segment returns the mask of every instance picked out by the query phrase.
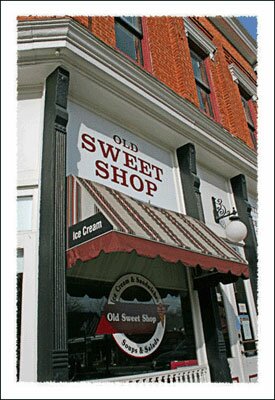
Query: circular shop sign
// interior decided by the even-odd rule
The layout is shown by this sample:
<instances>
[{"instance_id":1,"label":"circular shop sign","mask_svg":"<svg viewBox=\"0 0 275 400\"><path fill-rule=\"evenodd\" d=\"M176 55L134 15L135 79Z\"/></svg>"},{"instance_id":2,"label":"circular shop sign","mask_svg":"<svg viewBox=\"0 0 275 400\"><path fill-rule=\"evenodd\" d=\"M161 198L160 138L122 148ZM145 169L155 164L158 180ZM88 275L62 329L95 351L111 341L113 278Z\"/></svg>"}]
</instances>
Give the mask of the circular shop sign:
<instances>
[{"instance_id":1,"label":"circular shop sign","mask_svg":"<svg viewBox=\"0 0 275 400\"><path fill-rule=\"evenodd\" d=\"M156 289L150 281L141 275L132 273L123 276L115 283L110 293L108 300L108 304L113 304L118 303L123 292L128 288L132 286L138 286L146 290L151 296L154 303L157 307L159 318L154 332L150 339L143 343L137 343L128 338L124 333L114 333L113 338L122 350L131 356L140 358L149 356L151 354L158 348L163 338L165 330L166 319L165 310L165 306L163 305L161 297Z\"/></svg>"}]
</instances>

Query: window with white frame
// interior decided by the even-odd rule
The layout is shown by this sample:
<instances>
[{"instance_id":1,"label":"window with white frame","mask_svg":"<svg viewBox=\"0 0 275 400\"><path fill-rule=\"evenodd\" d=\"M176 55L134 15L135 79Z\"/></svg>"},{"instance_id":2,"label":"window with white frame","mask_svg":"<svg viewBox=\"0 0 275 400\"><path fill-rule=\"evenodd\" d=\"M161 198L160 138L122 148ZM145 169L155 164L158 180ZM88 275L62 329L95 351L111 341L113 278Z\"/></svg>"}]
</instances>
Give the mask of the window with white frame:
<instances>
[{"instance_id":1,"label":"window with white frame","mask_svg":"<svg viewBox=\"0 0 275 400\"><path fill-rule=\"evenodd\" d=\"M17 199L17 231L28 231L32 230L32 216L33 200L33 196L29 195L25 196L18 196Z\"/></svg>"}]
</instances>

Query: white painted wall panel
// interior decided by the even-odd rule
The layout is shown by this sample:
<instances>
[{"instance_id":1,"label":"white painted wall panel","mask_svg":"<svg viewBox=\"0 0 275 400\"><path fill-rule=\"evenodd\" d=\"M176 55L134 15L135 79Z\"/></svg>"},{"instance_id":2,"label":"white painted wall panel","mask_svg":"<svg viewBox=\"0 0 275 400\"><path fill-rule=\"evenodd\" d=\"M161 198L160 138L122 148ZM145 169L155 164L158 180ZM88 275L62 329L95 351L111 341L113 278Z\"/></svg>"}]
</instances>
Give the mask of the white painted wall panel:
<instances>
[{"instance_id":1,"label":"white painted wall panel","mask_svg":"<svg viewBox=\"0 0 275 400\"><path fill-rule=\"evenodd\" d=\"M224 228L228 222L228 218L221 220L219 224L215 222L213 213L212 196L218 199L222 199L223 203L227 210L232 211L232 207L234 206L234 202L233 195L231 191L230 182L224 177L199 165L197 167L197 173L200 179L201 184L200 187L201 194L205 219L206 224L216 233L221 237L225 237L225 233Z\"/></svg>"},{"instance_id":2,"label":"white painted wall panel","mask_svg":"<svg viewBox=\"0 0 275 400\"><path fill-rule=\"evenodd\" d=\"M44 103L41 97L22 99L18 101L17 118L17 160L18 184L28 184L37 183L39 179L39 175L41 158L41 151L42 129L41 123L43 116Z\"/></svg>"},{"instance_id":3,"label":"white painted wall panel","mask_svg":"<svg viewBox=\"0 0 275 400\"><path fill-rule=\"evenodd\" d=\"M175 186L175 175L173 171L173 153L162 149L139 137L127 130L69 101L68 108L69 112L67 166L67 174L78 176L106 185L138 199L162 207L177 211L179 210L178 197ZM102 145L107 152L108 146L113 146L114 157L109 153L105 158ZM114 178L114 168L118 168L118 174L123 174L126 178ZM83 134L87 135L88 144L83 139ZM125 153L130 155L127 162ZM118 137L124 142L119 143ZM141 165L142 161L144 167L143 172Z\"/></svg>"}]
</instances>

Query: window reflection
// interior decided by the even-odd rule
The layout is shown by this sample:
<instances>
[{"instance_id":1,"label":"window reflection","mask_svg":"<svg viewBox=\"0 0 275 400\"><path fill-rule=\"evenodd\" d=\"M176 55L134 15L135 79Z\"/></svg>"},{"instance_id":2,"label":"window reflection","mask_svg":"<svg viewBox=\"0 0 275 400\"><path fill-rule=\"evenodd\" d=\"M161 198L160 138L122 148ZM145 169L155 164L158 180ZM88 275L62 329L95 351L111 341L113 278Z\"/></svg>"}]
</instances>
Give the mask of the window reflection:
<instances>
[{"instance_id":1,"label":"window reflection","mask_svg":"<svg viewBox=\"0 0 275 400\"><path fill-rule=\"evenodd\" d=\"M115 22L116 45L122 52L126 54L138 63L138 64L143 65L142 47L141 42L143 37L142 33L141 18L139 17L116 17Z\"/></svg>"},{"instance_id":2,"label":"window reflection","mask_svg":"<svg viewBox=\"0 0 275 400\"><path fill-rule=\"evenodd\" d=\"M100 318L106 304L112 285L104 285L97 293L97 297L92 297L90 293L83 294L80 289L78 294L77 286L72 279L68 286L67 304L68 310L68 337L70 380L78 380L97 379L107 377L128 375L170 369L174 362L187 362L196 358L193 327L190 303L187 291L171 291L159 290L163 303L166 307L166 324L164 336L160 345L154 353L146 357L136 358L123 352L110 334L96 334ZM152 304L153 300L149 298L148 293L144 289L137 287L132 287L124 291L121 302L127 304ZM129 338L137 343L144 343L147 333L130 334Z\"/></svg>"},{"instance_id":3,"label":"window reflection","mask_svg":"<svg viewBox=\"0 0 275 400\"><path fill-rule=\"evenodd\" d=\"M209 115L213 117L213 112L211 104L210 95L211 91L210 90L205 64L205 57L194 51L194 45L190 44L191 48L190 52L193 70L195 78L196 85L199 102L200 109Z\"/></svg>"}]
</instances>

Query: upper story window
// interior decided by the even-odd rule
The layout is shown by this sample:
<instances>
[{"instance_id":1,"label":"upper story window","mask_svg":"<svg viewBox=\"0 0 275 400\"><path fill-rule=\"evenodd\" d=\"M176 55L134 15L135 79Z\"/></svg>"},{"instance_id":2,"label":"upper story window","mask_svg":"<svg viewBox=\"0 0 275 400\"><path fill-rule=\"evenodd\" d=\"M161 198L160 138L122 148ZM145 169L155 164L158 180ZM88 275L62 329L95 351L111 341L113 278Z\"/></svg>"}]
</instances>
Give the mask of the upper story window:
<instances>
[{"instance_id":1,"label":"upper story window","mask_svg":"<svg viewBox=\"0 0 275 400\"><path fill-rule=\"evenodd\" d=\"M200 109L212 117L214 116L213 113L210 96L211 91L209 85L206 68L203 56L197 53L191 49L190 51L193 69L195 78L197 93L199 101Z\"/></svg>"},{"instance_id":2,"label":"upper story window","mask_svg":"<svg viewBox=\"0 0 275 400\"><path fill-rule=\"evenodd\" d=\"M251 104L250 106L251 97L240 88L240 90L241 98L245 114L248 127L253 144L255 148L257 148L257 144L256 131L252 117L251 112L251 108L250 110Z\"/></svg>"},{"instance_id":3,"label":"upper story window","mask_svg":"<svg viewBox=\"0 0 275 400\"><path fill-rule=\"evenodd\" d=\"M255 121L252 115L252 106L253 108L252 101L257 101L256 86L235 64L229 64L229 68L233 81L238 84L239 89L245 115L248 127L253 144L256 150L257 146L257 134L256 130Z\"/></svg>"},{"instance_id":4,"label":"upper story window","mask_svg":"<svg viewBox=\"0 0 275 400\"><path fill-rule=\"evenodd\" d=\"M142 45L141 42L143 37L141 17L126 17L115 17L115 24L116 44L117 48L127 55L139 64L143 65Z\"/></svg>"},{"instance_id":5,"label":"upper story window","mask_svg":"<svg viewBox=\"0 0 275 400\"><path fill-rule=\"evenodd\" d=\"M208 37L188 18L184 18L184 22L185 32L188 39L193 70L195 79L200 109L210 116L215 117L214 113L213 104L213 99L214 93L211 92L211 87L209 78L207 65L209 59L214 60L214 55L216 48Z\"/></svg>"}]
</instances>

